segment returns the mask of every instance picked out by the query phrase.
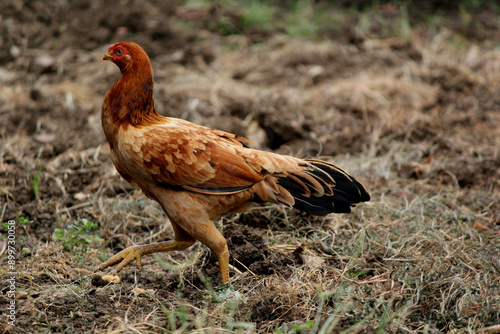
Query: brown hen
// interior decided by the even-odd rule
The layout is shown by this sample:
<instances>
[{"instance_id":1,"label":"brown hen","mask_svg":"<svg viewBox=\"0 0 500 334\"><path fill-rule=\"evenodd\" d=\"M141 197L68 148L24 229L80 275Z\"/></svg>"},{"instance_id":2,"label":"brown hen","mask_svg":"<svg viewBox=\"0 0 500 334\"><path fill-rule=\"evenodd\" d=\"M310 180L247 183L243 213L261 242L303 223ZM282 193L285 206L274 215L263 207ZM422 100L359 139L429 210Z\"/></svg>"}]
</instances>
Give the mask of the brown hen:
<instances>
[{"instance_id":1,"label":"brown hen","mask_svg":"<svg viewBox=\"0 0 500 334\"><path fill-rule=\"evenodd\" d=\"M282 203L314 215L324 216L330 213L348 213L355 204L369 200L369 195L360 183L341 169L332 164L319 160L303 159L252 149L245 146L248 140L229 133L201 126L179 119L161 116L155 109L153 97L153 74L149 58L141 47L131 41L111 45L102 59L112 61L120 68L122 76L107 93L102 108L102 125L111 149L112 160L120 175L127 181L138 186L150 198L158 202L170 220L175 234L174 240L144 245L131 246L115 255L101 265L100 270L116 264L118 271L135 259L139 268L141 264L141 257L147 254L186 249L198 240L208 247L218 259L222 283L229 282L229 254L226 240L214 225L213 220L230 213L244 211L254 202Z\"/></svg>"}]
</instances>

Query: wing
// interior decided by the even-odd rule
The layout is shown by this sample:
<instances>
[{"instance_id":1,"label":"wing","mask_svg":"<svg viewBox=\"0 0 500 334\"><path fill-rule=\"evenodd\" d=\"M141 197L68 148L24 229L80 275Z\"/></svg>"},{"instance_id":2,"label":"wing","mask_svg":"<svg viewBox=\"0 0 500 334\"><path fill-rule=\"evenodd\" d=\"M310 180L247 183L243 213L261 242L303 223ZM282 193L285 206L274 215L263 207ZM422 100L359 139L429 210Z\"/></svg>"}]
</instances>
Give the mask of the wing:
<instances>
[{"instance_id":1,"label":"wing","mask_svg":"<svg viewBox=\"0 0 500 334\"><path fill-rule=\"evenodd\" d=\"M142 157L144 167L153 180L158 183L172 186L176 186L198 192L210 194L231 194L248 189L265 178L265 171L255 162L249 163L244 153L246 149L242 143L248 140L229 133L208 128L177 119L168 119L167 122L144 128L136 134L133 150Z\"/></svg>"}]
</instances>

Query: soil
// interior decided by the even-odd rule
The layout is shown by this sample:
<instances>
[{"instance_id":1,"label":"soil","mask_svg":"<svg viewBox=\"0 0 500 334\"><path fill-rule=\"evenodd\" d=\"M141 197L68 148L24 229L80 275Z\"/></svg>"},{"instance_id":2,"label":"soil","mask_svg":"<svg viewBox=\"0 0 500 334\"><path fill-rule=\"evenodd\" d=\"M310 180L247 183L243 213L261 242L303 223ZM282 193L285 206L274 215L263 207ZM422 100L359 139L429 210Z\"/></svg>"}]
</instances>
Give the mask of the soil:
<instances>
[{"instance_id":1,"label":"soil","mask_svg":"<svg viewBox=\"0 0 500 334\"><path fill-rule=\"evenodd\" d=\"M352 28L359 21L355 15L346 15L336 31L322 32L315 41L287 36L281 30L240 26L241 11L216 5L200 8L187 6L178 1L126 1L126 6L100 0L70 1L5 1L0 6L0 214L3 222L23 216L33 223L17 226L18 254L18 290L28 292L18 298L18 327L8 329L14 332L96 332L128 314L128 321L138 320L148 307L137 299L169 301L176 294L202 310L207 287L219 285L218 264L208 250L198 244L191 251L168 255L166 262L177 265L187 262L191 265L173 270L149 258L139 272L131 265L120 274L122 284L110 285L94 272L105 247L108 256L130 245L172 238L173 234L161 209L122 180L114 169L100 123L100 106L107 91L119 76L118 69L101 58L110 43L134 39L148 52L154 67L156 108L163 114L232 132L253 140L255 147L303 157L336 157L371 189L374 204L380 202L382 190L397 199L411 200L415 193L437 193L442 189L457 189L457 204L483 217L489 229L498 231L500 219L499 183L500 169L499 141L500 107L498 55L494 42L500 40L497 15L483 10L473 18L483 30L463 26L458 15L446 17L454 25L437 33L424 26L414 29L412 43L393 36L374 22L365 35ZM283 240L283 252L269 245L269 233L292 234L305 238L331 223L287 209L261 206L257 210L222 220L220 227L228 241L235 289L244 291L257 278L265 282L292 280L295 269L308 265L304 254L322 255L330 268L341 268L346 261L335 249L319 244ZM279 287L247 302L247 319L266 332L278 323L303 319L307 312L298 306L283 314L284 305L299 305L305 297L298 293L287 297ZM91 234L99 238L86 250L78 246L68 251L53 237L55 229L65 229L80 217L98 224ZM433 57L432 51L439 54L439 40L448 38L455 31L473 44L463 65ZM389 265L382 250L374 249L365 260L350 269L356 273L366 269L365 278L378 277ZM219 18L228 20L239 34L226 34ZM0 308L8 305L7 286L1 283ZM484 247L490 259L498 258L498 248ZM338 238L350 238L347 225L341 225ZM157 323L158 329L170 326L165 318ZM321 275L333 275L333 271L323 267ZM360 224L361 214L349 226ZM387 171L383 161L392 161ZM4 253L1 265L7 267Z\"/></svg>"}]
</instances>

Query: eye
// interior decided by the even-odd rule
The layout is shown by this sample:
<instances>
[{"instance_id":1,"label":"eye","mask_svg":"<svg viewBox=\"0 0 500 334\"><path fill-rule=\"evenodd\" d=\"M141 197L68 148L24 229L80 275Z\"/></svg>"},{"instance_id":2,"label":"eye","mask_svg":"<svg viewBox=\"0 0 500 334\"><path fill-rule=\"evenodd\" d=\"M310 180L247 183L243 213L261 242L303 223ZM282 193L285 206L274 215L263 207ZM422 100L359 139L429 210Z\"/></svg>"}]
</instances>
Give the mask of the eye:
<instances>
[{"instance_id":1,"label":"eye","mask_svg":"<svg viewBox=\"0 0 500 334\"><path fill-rule=\"evenodd\" d=\"M121 56L123 53L123 49L120 48L119 50L118 48L116 52L118 56Z\"/></svg>"}]
</instances>

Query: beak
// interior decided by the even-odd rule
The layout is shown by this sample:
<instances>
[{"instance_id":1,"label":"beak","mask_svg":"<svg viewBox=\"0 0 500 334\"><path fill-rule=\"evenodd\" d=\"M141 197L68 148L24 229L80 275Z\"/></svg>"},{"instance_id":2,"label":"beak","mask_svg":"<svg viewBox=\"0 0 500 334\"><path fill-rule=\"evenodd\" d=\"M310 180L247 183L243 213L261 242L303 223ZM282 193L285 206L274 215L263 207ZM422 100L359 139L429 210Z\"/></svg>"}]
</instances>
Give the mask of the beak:
<instances>
[{"instance_id":1,"label":"beak","mask_svg":"<svg viewBox=\"0 0 500 334\"><path fill-rule=\"evenodd\" d=\"M111 60L112 58L111 54L109 52L108 50L108 52L104 54L103 59L104 60Z\"/></svg>"}]
</instances>

